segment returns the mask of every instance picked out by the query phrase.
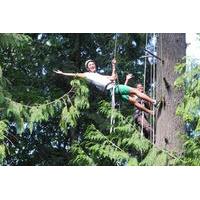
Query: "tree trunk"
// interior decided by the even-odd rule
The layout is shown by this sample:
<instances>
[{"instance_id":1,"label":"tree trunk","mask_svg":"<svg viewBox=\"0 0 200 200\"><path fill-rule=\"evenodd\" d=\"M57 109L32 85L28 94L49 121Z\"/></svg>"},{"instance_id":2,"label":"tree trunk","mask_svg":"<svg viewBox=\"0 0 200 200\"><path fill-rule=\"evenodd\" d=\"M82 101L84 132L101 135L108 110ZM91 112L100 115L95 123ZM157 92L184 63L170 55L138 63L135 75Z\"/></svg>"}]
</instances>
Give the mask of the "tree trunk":
<instances>
[{"instance_id":1,"label":"tree trunk","mask_svg":"<svg viewBox=\"0 0 200 200\"><path fill-rule=\"evenodd\" d=\"M158 55L164 62L158 61L156 75L157 79L156 96L158 100L162 99L163 100L160 107L157 112L156 137L156 145L160 148L165 148L168 150L178 153L182 153L182 146L181 133L184 133L184 125L182 119L176 115L176 109L178 105L179 105L183 98L183 92L174 88L174 82L179 75L175 72L175 66L186 54L186 47L185 34L181 33L166 33L164 34L159 34L158 41L158 50L157 48Z\"/></svg>"}]
</instances>

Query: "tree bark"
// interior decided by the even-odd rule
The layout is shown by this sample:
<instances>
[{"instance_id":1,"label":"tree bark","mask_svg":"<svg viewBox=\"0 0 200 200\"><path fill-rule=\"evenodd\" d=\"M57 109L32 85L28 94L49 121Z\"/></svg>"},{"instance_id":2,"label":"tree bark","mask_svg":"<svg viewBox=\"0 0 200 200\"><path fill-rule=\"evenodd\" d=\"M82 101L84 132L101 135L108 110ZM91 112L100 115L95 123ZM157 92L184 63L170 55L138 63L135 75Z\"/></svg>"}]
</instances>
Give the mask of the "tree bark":
<instances>
[{"instance_id":1,"label":"tree bark","mask_svg":"<svg viewBox=\"0 0 200 200\"><path fill-rule=\"evenodd\" d=\"M158 41L157 40L158 46L157 50L158 56L165 62L158 61L157 63L156 78L157 76L156 93L156 97L158 100L162 99L161 105L157 112L156 135L156 146L178 153L182 153L182 144L181 134L184 133L184 124L181 118L176 115L176 109L178 105L179 105L183 98L183 91L174 88L174 82L179 75L175 72L175 66L186 54L186 47L185 34L181 33L162 33L164 34L159 34Z\"/></svg>"}]
</instances>

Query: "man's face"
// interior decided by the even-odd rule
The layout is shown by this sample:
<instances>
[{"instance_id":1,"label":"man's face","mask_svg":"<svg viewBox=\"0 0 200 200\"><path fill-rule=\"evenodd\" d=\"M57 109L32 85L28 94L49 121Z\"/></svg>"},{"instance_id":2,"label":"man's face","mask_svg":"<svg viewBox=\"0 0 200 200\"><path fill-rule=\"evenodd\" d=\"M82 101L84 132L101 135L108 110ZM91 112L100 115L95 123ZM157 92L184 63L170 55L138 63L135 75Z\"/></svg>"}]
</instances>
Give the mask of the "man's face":
<instances>
[{"instance_id":1,"label":"man's face","mask_svg":"<svg viewBox=\"0 0 200 200\"><path fill-rule=\"evenodd\" d=\"M142 94L144 92L144 88L143 88L142 84L137 84L137 88Z\"/></svg>"},{"instance_id":2,"label":"man's face","mask_svg":"<svg viewBox=\"0 0 200 200\"><path fill-rule=\"evenodd\" d=\"M89 62L87 66L88 71L91 72L96 72L96 66L94 62Z\"/></svg>"}]
</instances>

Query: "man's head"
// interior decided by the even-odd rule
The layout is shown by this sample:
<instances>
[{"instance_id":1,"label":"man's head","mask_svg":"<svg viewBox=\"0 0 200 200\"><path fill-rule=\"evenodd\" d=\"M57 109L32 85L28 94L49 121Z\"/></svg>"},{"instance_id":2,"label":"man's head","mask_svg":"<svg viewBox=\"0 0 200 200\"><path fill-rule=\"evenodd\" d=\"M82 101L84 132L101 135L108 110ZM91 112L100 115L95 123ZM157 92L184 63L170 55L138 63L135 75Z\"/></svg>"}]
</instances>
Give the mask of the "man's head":
<instances>
[{"instance_id":1,"label":"man's head","mask_svg":"<svg viewBox=\"0 0 200 200\"><path fill-rule=\"evenodd\" d=\"M144 91L144 89L142 84L140 83L137 84L137 88L142 94Z\"/></svg>"},{"instance_id":2,"label":"man's head","mask_svg":"<svg viewBox=\"0 0 200 200\"><path fill-rule=\"evenodd\" d=\"M85 63L85 66L88 72L96 72L96 65L95 61L90 59L91 60L87 60Z\"/></svg>"}]
</instances>

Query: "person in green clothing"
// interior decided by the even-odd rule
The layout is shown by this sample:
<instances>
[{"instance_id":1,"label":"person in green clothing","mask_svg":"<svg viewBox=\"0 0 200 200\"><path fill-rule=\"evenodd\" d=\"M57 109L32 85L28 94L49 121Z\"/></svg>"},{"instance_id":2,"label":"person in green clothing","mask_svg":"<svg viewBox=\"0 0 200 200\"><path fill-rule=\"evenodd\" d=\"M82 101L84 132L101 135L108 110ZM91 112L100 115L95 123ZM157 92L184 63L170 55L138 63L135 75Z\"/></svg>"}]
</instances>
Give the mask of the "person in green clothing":
<instances>
[{"instance_id":1,"label":"person in green clothing","mask_svg":"<svg viewBox=\"0 0 200 200\"><path fill-rule=\"evenodd\" d=\"M115 80L117 79L116 68L116 59L112 59L112 73L109 77L109 75L104 75L97 73L96 61L90 59L85 62L85 66L87 70L87 72L81 73L65 73L59 70L54 71L55 73L67 76L77 77L79 78L83 78L90 82L90 83L95 85L99 90L104 91L108 90L112 91L112 90L114 86L114 91L116 95L119 95L124 101L128 101L131 104L135 106L139 109L143 111L152 115L154 115L153 111L144 107L143 105L137 102L133 96L134 95L154 105L158 104L157 103L156 100L153 99L146 95L147 94L142 93L137 89L126 85L120 84L115 85Z\"/></svg>"},{"instance_id":2,"label":"person in green clothing","mask_svg":"<svg viewBox=\"0 0 200 200\"><path fill-rule=\"evenodd\" d=\"M141 110L137 108L136 108L133 114L133 118L135 122L139 127L143 129L144 135L147 139L152 139L153 137L153 129L151 125L148 121L148 117L149 117L147 113L145 113L143 114ZM134 95L133 94L133 99L134 97L136 101L141 104L147 108L150 108L150 106L149 102L146 101ZM136 88L142 93L144 93L144 89L142 83L137 83ZM127 76L126 74L126 79L124 84L127 85L129 81L129 80L133 78L132 74L128 74Z\"/></svg>"}]
</instances>

